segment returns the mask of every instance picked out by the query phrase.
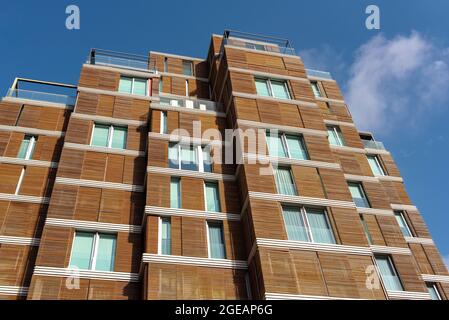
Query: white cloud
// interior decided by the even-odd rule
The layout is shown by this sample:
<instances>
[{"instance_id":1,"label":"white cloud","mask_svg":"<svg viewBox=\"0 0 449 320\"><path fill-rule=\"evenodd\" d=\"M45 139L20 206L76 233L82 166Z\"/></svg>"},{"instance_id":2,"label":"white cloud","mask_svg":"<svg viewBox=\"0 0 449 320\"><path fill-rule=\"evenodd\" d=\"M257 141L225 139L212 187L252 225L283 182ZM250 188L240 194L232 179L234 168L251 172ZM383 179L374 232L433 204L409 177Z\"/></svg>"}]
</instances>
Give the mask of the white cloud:
<instances>
[{"instance_id":1,"label":"white cloud","mask_svg":"<svg viewBox=\"0 0 449 320\"><path fill-rule=\"evenodd\" d=\"M381 35L377 35L359 48L356 52L354 61L349 70L349 78L344 86L345 90L345 97L355 121L361 130L370 130L380 134L384 134L396 128L401 130L422 125L424 121L429 120L429 114L438 114L438 107L448 101L449 95L449 58L448 49L439 47L434 43L417 32L413 32L408 36L398 36L392 39L387 39Z\"/></svg>"}]
</instances>

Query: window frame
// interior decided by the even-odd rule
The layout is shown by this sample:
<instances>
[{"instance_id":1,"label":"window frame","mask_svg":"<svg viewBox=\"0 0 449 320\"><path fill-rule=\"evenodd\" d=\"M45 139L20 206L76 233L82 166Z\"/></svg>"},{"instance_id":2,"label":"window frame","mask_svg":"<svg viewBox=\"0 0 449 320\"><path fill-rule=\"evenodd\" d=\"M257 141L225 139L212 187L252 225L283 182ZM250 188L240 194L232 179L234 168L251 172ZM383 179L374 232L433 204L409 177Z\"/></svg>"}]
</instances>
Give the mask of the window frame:
<instances>
[{"instance_id":1,"label":"window frame","mask_svg":"<svg viewBox=\"0 0 449 320\"><path fill-rule=\"evenodd\" d=\"M174 176L170 177L170 195L169 193L170 199L170 208L178 209L182 208L182 197L181 182L181 178L177 176ZM179 207L173 207L171 201L172 197L171 188L172 180L177 180L178 186L178 191L179 191L178 195L178 199Z\"/></svg>"},{"instance_id":2,"label":"window frame","mask_svg":"<svg viewBox=\"0 0 449 320\"><path fill-rule=\"evenodd\" d=\"M20 190L23 183L23 180L26 173L26 166L21 169L21 173L20 173L16 188L14 194L15 195L19 195Z\"/></svg>"},{"instance_id":3,"label":"window frame","mask_svg":"<svg viewBox=\"0 0 449 320\"><path fill-rule=\"evenodd\" d=\"M149 91L148 93L149 88L148 79L146 78L134 77L132 76L120 75L119 85L118 92L130 94L140 96L149 96ZM138 94L134 92L135 86L135 81L136 79L145 81L145 93L144 95ZM131 84L131 92L127 92L119 91L120 85L120 81L123 79L132 79Z\"/></svg>"},{"instance_id":4,"label":"window frame","mask_svg":"<svg viewBox=\"0 0 449 320\"><path fill-rule=\"evenodd\" d=\"M68 268L70 268L73 256L73 251L74 245L76 238L76 234L80 232L81 233L88 233L94 235L93 240L92 246L92 250L89 262L89 269L79 269L82 270L96 271L105 272L114 272L117 253L117 233L109 233L94 231L79 230L77 229L74 233L72 239L70 257L69 261ZM113 266L113 270L96 270L96 266L98 254L98 250L100 235L111 235L115 236L115 244L113 260L112 264Z\"/></svg>"},{"instance_id":5,"label":"window frame","mask_svg":"<svg viewBox=\"0 0 449 320\"><path fill-rule=\"evenodd\" d=\"M284 132L280 132L279 134L278 132L278 137L280 137L282 147L287 156L288 159L299 160L310 160L310 158L308 150L305 141L304 136L300 134L293 134ZM306 155L306 159L300 159L294 158L291 156L291 152L289 146L288 148L287 136L293 136L299 138L301 144L303 148ZM267 137L267 133L270 133L268 129L266 132L265 130L265 139L267 143L267 147L270 154L270 150L268 141ZM273 154L273 157L281 158L283 157L274 156ZM271 154L268 155L272 156Z\"/></svg>"},{"instance_id":6,"label":"window frame","mask_svg":"<svg viewBox=\"0 0 449 320\"><path fill-rule=\"evenodd\" d=\"M386 172L380 162L377 155L369 154L367 154L368 164L369 162L370 168L374 176L378 176L378 174L376 174L371 166L371 164L369 160L370 158L374 158L374 160L379 169L380 173L381 172L380 176L385 176L387 175Z\"/></svg>"},{"instance_id":7,"label":"window frame","mask_svg":"<svg viewBox=\"0 0 449 320\"><path fill-rule=\"evenodd\" d=\"M168 134L168 114L166 110L161 110L160 125L160 133L163 134Z\"/></svg>"},{"instance_id":8,"label":"window frame","mask_svg":"<svg viewBox=\"0 0 449 320\"><path fill-rule=\"evenodd\" d=\"M425 282L427 289L430 295L430 293L429 286L431 286L435 292L437 297L437 300L434 301L441 300L442 300L442 298L436 283L434 282ZM432 300L434 300L433 298Z\"/></svg>"},{"instance_id":9,"label":"window frame","mask_svg":"<svg viewBox=\"0 0 449 320\"><path fill-rule=\"evenodd\" d=\"M193 61L189 60L182 60L182 65L183 75L188 76L194 76L194 74ZM188 74L185 73L185 68L184 68L186 64L189 64L190 73Z\"/></svg>"},{"instance_id":10,"label":"window frame","mask_svg":"<svg viewBox=\"0 0 449 320\"><path fill-rule=\"evenodd\" d=\"M119 150L126 150L127 145L128 131L128 126L101 123L93 122L92 132L89 145L95 147L100 147L114 149ZM95 130L96 125L108 126L107 146L97 146L92 144L94 136ZM115 127L117 127L126 128L125 147L122 149L123 148L118 148L112 147L112 144Z\"/></svg>"},{"instance_id":11,"label":"window frame","mask_svg":"<svg viewBox=\"0 0 449 320\"><path fill-rule=\"evenodd\" d=\"M375 268L376 268L383 287L384 287L386 291L403 291L405 290L404 285L399 274L393 261L390 255L380 254L375 254L374 257ZM387 259L392 271L394 275L398 280L401 286L402 290L389 290L386 286L384 282L380 268L377 261L378 258L385 258Z\"/></svg>"},{"instance_id":12,"label":"window frame","mask_svg":"<svg viewBox=\"0 0 449 320\"><path fill-rule=\"evenodd\" d=\"M211 163L211 171L204 171L204 163L203 148L208 148L209 146L208 145L190 144L178 142L179 143L171 142L173 143L169 143L169 151L171 146L176 146L177 148L177 154L179 163L178 164L178 168L174 169L193 171L207 173L212 172L212 163L213 163L212 159L213 159L212 155L210 155ZM182 169L182 165L181 150L182 146L187 147L193 147L196 157L198 170L196 170ZM168 158L169 164L170 162L170 155L169 153Z\"/></svg>"},{"instance_id":13,"label":"window frame","mask_svg":"<svg viewBox=\"0 0 449 320\"><path fill-rule=\"evenodd\" d=\"M400 217L402 221L405 226L406 230L408 231L409 235L405 235L402 231L402 229L401 228L401 233L402 233L404 237L414 237L414 235L411 228L410 227L407 220L406 219L402 210L394 210L394 215L397 222L397 216L399 216ZM400 228L401 226L399 225L399 221L398 224Z\"/></svg>"},{"instance_id":14,"label":"window frame","mask_svg":"<svg viewBox=\"0 0 449 320\"><path fill-rule=\"evenodd\" d=\"M25 138L30 137L29 140L27 148L25 152L25 154L24 158L18 158L20 159L27 160L31 160L34 153L37 141L37 135L27 134L25 134L23 139L19 148L19 152ZM18 157L19 153L18 155L17 153L17 159Z\"/></svg>"},{"instance_id":15,"label":"window frame","mask_svg":"<svg viewBox=\"0 0 449 320\"><path fill-rule=\"evenodd\" d=\"M349 190L350 191L350 188L349 188L351 184L353 185L357 185L357 187L362 195L362 199L364 199L368 206L363 208L372 208L371 203L368 198L364 189L362 182L358 181L347 181L348 186ZM351 195L352 200L355 204L354 198L350 192ZM364 207L360 207L358 208L362 208ZM357 205L356 206L357 208Z\"/></svg>"},{"instance_id":16,"label":"window frame","mask_svg":"<svg viewBox=\"0 0 449 320\"><path fill-rule=\"evenodd\" d=\"M332 144L328 138L328 140L330 145L338 146L343 147L341 146L345 146L345 141L343 135L343 134L341 131L340 126L336 125L326 125L327 132L330 130L328 129L332 129L338 143L337 145Z\"/></svg>"},{"instance_id":17,"label":"window frame","mask_svg":"<svg viewBox=\"0 0 449 320\"><path fill-rule=\"evenodd\" d=\"M218 181L205 180L204 179L203 184L204 203L205 212L220 213L222 212L222 207L220 193L220 189ZM218 204L220 211L210 211L208 210L207 201L207 193L206 184L209 184L207 183L216 185L217 189L218 197Z\"/></svg>"},{"instance_id":18,"label":"window frame","mask_svg":"<svg viewBox=\"0 0 449 320\"><path fill-rule=\"evenodd\" d=\"M206 225L206 230L208 254L208 258L211 259L227 259L226 241L225 236L224 230L224 226L222 221L212 220L207 220L205 221ZM224 250L224 258L215 258L211 257L211 244L209 232L210 227L208 226L211 224L213 224L220 225L223 244Z\"/></svg>"},{"instance_id":19,"label":"window frame","mask_svg":"<svg viewBox=\"0 0 449 320\"><path fill-rule=\"evenodd\" d=\"M312 229L310 225L308 216L307 207L303 205L301 206L290 205L282 206L282 216L283 218L285 231L287 235L288 240L293 241L302 241L300 240L289 239L288 233L287 231L285 218L284 211L284 207L299 209L299 212L304 222L304 226L306 230L306 234L308 239L309 240L304 242L315 243L324 243L315 241L312 233ZM335 236L335 232L329 218L329 214L326 208L314 207L314 208L322 211L326 220L326 222L330 229L333 240L333 244L338 244Z\"/></svg>"},{"instance_id":20,"label":"window frame","mask_svg":"<svg viewBox=\"0 0 449 320\"><path fill-rule=\"evenodd\" d=\"M254 77L254 81L264 81L266 84L268 89L269 97L277 99L286 100L292 100L292 96L289 89L288 82L287 80L283 79L268 78L260 77ZM286 93L287 93L287 98L283 98L274 96L274 94L273 87L271 81L273 81L282 82ZM256 92L258 96L265 97L265 96L259 94L256 88Z\"/></svg>"},{"instance_id":21,"label":"window frame","mask_svg":"<svg viewBox=\"0 0 449 320\"><path fill-rule=\"evenodd\" d=\"M166 256L172 255L172 235L171 231L172 225L171 218L169 217L165 217L159 216L158 219L158 255L168 255ZM163 220L168 220L170 225L170 254L164 253L162 253L162 232Z\"/></svg>"},{"instance_id":22,"label":"window frame","mask_svg":"<svg viewBox=\"0 0 449 320\"><path fill-rule=\"evenodd\" d=\"M292 184L294 187L295 191L295 195L287 195L290 196L299 196L299 194L295 179L293 174L291 166L277 166L276 169L288 169L289 171L292 182ZM277 194L285 195L286 194L279 193L279 187L277 181L275 168L273 168L273 172L275 183Z\"/></svg>"},{"instance_id":23,"label":"window frame","mask_svg":"<svg viewBox=\"0 0 449 320\"><path fill-rule=\"evenodd\" d=\"M164 71L164 72L168 73L168 57L164 57L163 65Z\"/></svg>"},{"instance_id":24,"label":"window frame","mask_svg":"<svg viewBox=\"0 0 449 320\"><path fill-rule=\"evenodd\" d=\"M318 81L314 80L313 80L309 82L311 82L311 84L312 90L314 94L315 98L319 98L323 97L323 95L320 88L318 84ZM318 94L318 95L316 94L317 92Z\"/></svg>"}]
</instances>

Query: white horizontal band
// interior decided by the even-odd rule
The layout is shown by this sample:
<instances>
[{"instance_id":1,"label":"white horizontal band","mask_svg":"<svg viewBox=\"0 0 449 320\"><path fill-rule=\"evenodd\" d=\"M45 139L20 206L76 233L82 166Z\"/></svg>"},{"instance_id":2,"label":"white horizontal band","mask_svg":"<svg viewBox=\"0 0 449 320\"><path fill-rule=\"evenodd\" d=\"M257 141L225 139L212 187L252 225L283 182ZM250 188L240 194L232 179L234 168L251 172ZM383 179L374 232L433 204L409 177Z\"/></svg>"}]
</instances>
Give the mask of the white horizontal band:
<instances>
[{"instance_id":1,"label":"white horizontal band","mask_svg":"<svg viewBox=\"0 0 449 320\"><path fill-rule=\"evenodd\" d=\"M1 98L2 103L3 102L8 102L22 104L32 105L42 107L50 107L62 109L72 110L73 106L72 105L68 105L61 103L49 102L42 100L35 100L22 98L7 96L9 97L5 97Z\"/></svg>"},{"instance_id":2,"label":"white horizontal band","mask_svg":"<svg viewBox=\"0 0 449 320\"><path fill-rule=\"evenodd\" d=\"M413 237L404 237L406 242L409 243L425 244L428 245L434 245L434 243L433 239L429 238Z\"/></svg>"},{"instance_id":3,"label":"white horizontal band","mask_svg":"<svg viewBox=\"0 0 449 320\"><path fill-rule=\"evenodd\" d=\"M329 296L302 295L300 294L295 294L273 293L265 293L264 295L266 300L360 300L356 298L339 297Z\"/></svg>"},{"instance_id":4,"label":"white horizontal band","mask_svg":"<svg viewBox=\"0 0 449 320\"><path fill-rule=\"evenodd\" d=\"M10 236L6 236L0 235L0 244L5 244L22 245L39 246L40 242L39 238L22 237Z\"/></svg>"},{"instance_id":5,"label":"white horizontal band","mask_svg":"<svg viewBox=\"0 0 449 320\"><path fill-rule=\"evenodd\" d=\"M394 216L394 214L393 210L383 209L370 208L360 207L356 207L358 213L367 214L377 215L384 216Z\"/></svg>"},{"instance_id":6,"label":"white horizontal band","mask_svg":"<svg viewBox=\"0 0 449 320\"><path fill-rule=\"evenodd\" d=\"M133 94L126 93L115 91L102 89L98 89L86 87L78 87L78 90L81 92L104 95L109 95L127 98L150 101L158 101L159 99L158 97L148 96Z\"/></svg>"},{"instance_id":7,"label":"white horizontal band","mask_svg":"<svg viewBox=\"0 0 449 320\"><path fill-rule=\"evenodd\" d=\"M258 53L258 54L274 56L285 57L301 60L299 56L295 55L285 54L277 52L271 51L266 51L254 49L227 44L223 46L226 48L235 49L249 52Z\"/></svg>"},{"instance_id":8,"label":"white horizontal band","mask_svg":"<svg viewBox=\"0 0 449 320\"><path fill-rule=\"evenodd\" d=\"M60 131L46 130L34 128L16 126L2 125L0 125L0 130L2 131L21 132L19 133L31 134L42 135L56 137L62 137L66 134L65 133Z\"/></svg>"},{"instance_id":9,"label":"white horizontal band","mask_svg":"<svg viewBox=\"0 0 449 320\"><path fill-rule=\"evenodd\" d=\"M254 121L238 119L237 122L239 125L246 126L263 129L267 130L272 129L278 130L282 132L291 133L297 133L312 136L316 136L327 137L327 132L323 130L319 130L306 128L297 127L281 125L272 124Z\"/></svg>"},{"instance_id":10,"label":"white horizontal band","mask_svg":"<svg viewBox=\"0 0 449 320\"><path fill-rule=\"evenodd\" d=\"M47 218L45 224L47 225L86 230L98 231L117 232L137 233L141 233L141 226L137 225L118 224L101 222L90 221L80 220L62 219L56 218Z\"/></svg>"},{"instance_id":11,"label":"white horizontal band","mask_svg":"<svg viewBox=\"0 0 449 320\"><path fill-rule=\"evenodd\" d=\"M209 81L207 78L199 77L191 75L186 75L178 73L166 72L159 72L160 76L169 77L178 77L188 79L196 80L204 82L208 82Z\"/></svg>"},{"instance_id":12,"label":"white horizontal band","mask_svg":"<svg viewBox=\"0 0 449 320\"><path fill-rule=\"evenodd\" d=\"M334 200L322 198L316 198L299 196L295 196L278 194L268 193L249 191L250 198L260 199L265 200L278 201L288 203L300 204L305 205L314 205L326 207L329 206L333 207L352 208L356 208L354 203L348 201Z\"/></svg>"},{"instance_id":13,"label":"white horizontal band","mask_svg":"<svg viewBox=\"0 0 449 320\"><path fill-rule=\"evenodd\" d=\"M191 265L199 266L204 267L223 268L230 269L239 269L246 270L248 267L247 262L242 260L217 259L211 258L204 258L184 256L168 255L164 255L152 254L144 253L142 259L143 262L163 263L168 264Z\"/></svg>"},{"instance_id":14,"label":"white horizontal band","mask_svg":"<svg viewBox=\"0 0 449 320\"><path fill-rule=\"evenodd\" d=\"M0 163L15 164L26 166L46 167L49 168L57 168L58 166L58 162L43 161L39 160L27 159L16 158L10 157L0 157Z\"/></svg>"},{"instance_id":15,"label":"white horizontal band","mask_svg":"<svg viewBox=\"0 0 449 320\"><path fill-rule=\"evenodd\" d=\"M185 136L173 134L166 134L155 132L149 132L148 135L149 138L179 143L202 145L216 145L220 146L225 144L226 143L221 140L213 140L196 137Z\"/></svg>"},{"instance_id":16,"label":"white horizontal band","mask_svg":"<svg viewBox=\"0 0 449 320\"><path fill-rule=\"evenodd\" d=\"M350 122L340 121L328 119L324 119L323 121L325 124L334 125L343 126L356 127L354 123Z\"/></svg>"},{"instance_id":17,"label":"white horizontal band","mask_svg":"<svg viewBox=\"0 0 449 320\"><path fill-rule=\"evenodd\" d=\"M296 81L304 82L308 84L310 83L308 79L309 78L304 78L287 75L268 72L264 72L256 70L240 68L236 67L228 67L229 72L235 72L254 75L257 76L271 78Z\"/></svg>"},{"instance_id":18,"label":"white horizontal band","mask_svg":"<svg viewBox=\"0 0 449 320\"><path fill-rule=\"evenodd\" d=\"M159 75L150 70L141 69L137 70L131 69L117 65L108 65L94 64L84 63L83 67L102 70L110 71L114 72L118 72L121 74L120 75L133 77L150 78L155 78L159 77Z\"/></svg>"},{"instance_id":19,"label":"white horizontal band","mask_svg":"<svg viewBox=\"0 0 449 320\"><path fill-rule=\"evenodd\" d=\"M268 163L275 163L283 165L295 165L308 167L321 168L336 170L341 170L340 164L336 163L325 162L309 160L303 160L281 157L275 157L267 155L261 155L246 153L243 154L244 159L258 161L265 164Z\"/></svg>"},{"instance_id":20,"label":"white horizontal band","mask_svg":"<svg viewBox=\"0 0 449 320\"><path fill-rule=\"evenodd\" d=\"M403 182L403 178L399 177L382 175L368 176L345 174L345 179L348 180L358 181L373 182L389 181L394 182Z\"/></svg>"},{"instance_id":21,"label":"white horizontal band","mask_svg":"<svg viewBox=\"0 0 449 320\"><path fill-rule=\"evenodd\" d=\"M391 153L385 150L376 149L368 148L363 149L361 148L350 147L346 146L342 146L330 145L330 148L333 150L338 151L351 152L363 154L381 154L388 155Z\"/></svg>"},{"instance_id":22,"label":"white horizontal band","mask_svg":"<svg viewBox=\"0 0 449 320\"><path fill-rule=\"evenodd\" d=\"M341 105L345 105L345 101L344 100L328 98L326 97L315 97L315 99L319 101L326 102L333 104Z\"/></svg>"},{"instance_id":23,"label":"white horizontal band","mask_svg":"<svg viewBox=\"0 0 449 320\"><path fill-rule=\"evenodd\" d=\"M389 254L408 255L412 255L412 253L408 247L403 247L405 248L399 247L382 246L374 245L370 245L370 248L373 253L378 254Z\"/></svg>"},{"instance_id":24,"label":"white horizontal band","mask_svg":"<svg viewBox=\"0 0 449 320\"><path fill-rule=\"evenodd\" d=\"M336 80L322 77L316 76L311 76L309 75L307 76L309 80L314 81L323 81L332 82L336 82Z\"/></svg>"},{"instance_id":25,"label":"white horizontal band","mask_svg":"<svg viewBox=\"0 0 449 320\"><path fill-rule=\"evenodd\" d=\"M401 299L410 300L431 300L431 297L429 293L425 292L421 292L401 291L397 291L387 290L387 295L389 299L397 300Z\"/></svg>"},{"instance_id":26,"label":"white horizontal band","mask_svg":"<svg viewBox=\"0 0 449 320\"><path fill-rule=\"evenodd\" d=\"M169 168L158 167L152 166L147 166L147 173L157 173L174 176L183 176L211 180L235 181L235 176L228 174L223 174L204 172L195 171Z\"/></svg>"},{"instance_id":27,"label":"white horizontal band","mask_svg":"<svg viewBox=\"0 0 449 320\"><path fill-rule=\"evenodd\" d=\"M97 279L115 281L138 282L141 276L137 273L115 272L107 271L85 270L70 268L47 267L43 266L36 266L34 269L33 275L43 276L60 277L80 278L85 279Z\"/></svg>"},{"instance_id":28,"label":"white horizontal band","mask_svg":"<svg viewBox=\"0 0 449 320\"><path fill-rule=\"evenodd\" d=\"M4 295L23 296L27 296L29 288L28 287L12 286L0 286L0 295Z\"/></svg>"},{"instance_id":29,"label":"white horizontal band","mask_svg":"<svg viewBox=\"0 0 449 320\"><path fill-rule=\"evenodd\" d=\"M86 114L74 112L71 115L72 119L73 118L85 120L89 120L96 121L104 123L122 125L127 125L139 127L147 125L147 121L133 120L103 116L87 114Z\"/></svg>"},{"instance_id":30,"label":"white horizontal band","mask_svg":"<svg viewBox=\"0 0 449 320\"><path fill-rule=\"evenodd\" d=\"M235 97L245 98L252 99L265 100L274 102L304 106L305 107L318 108L317 104L314 102L306 101L302 100L286 99L277 98L264 96L259 95L233 91L232 94Z\"/></svg>"},{"instance_id":31,"label":"white horizontal band","mask_svg":"<svg viewBox=\"0 0 449 320\"><path fill-rule=\"evenodd\" d=\"M391 204L391 208L394 210L414 211L418 211L418 209L417 207L413 205L397 204Z\"/></svg>"},{"instance_id":32,"label":"white horizontal band","mask_svg":"<svg viewBox=\"0 0 449 320\"><path fill-rule=\"evenodd\" d=\"M146 151L142 151L123 149L111 148L95 146L88 145L75 143L65 142L64 145L65 148L85 151L102 152L100 153L116 154L133 156L138 157L142 157L146 155Z\"/></svg>"},{"instance_id":33,"label":"white horizontal band","mask_svg":"<svg viewBox=\"0 0 449 320\"><path fill-rule=\"evenodd\" d=\"M206 61L207 60L199 58L187 56L174 54L170 53L166 53L155 51L150 51L149 54L152 55L156 55L166 57L178 58L179 59L190 60L202 62Z\"/></svg>"},{"instance_id":34,"label":"white horizontal band","mask_svg":"<svg viewBox=\"0 0 449 320\"><path fill-rule=\"evenodd\" d=\"M449 283L449 275L438 275L426 274L422 274L421 276L424 282L434 282Z\"/></svg>"},{"instance_id":35,"label":"white horizontal band","mask_svg":"<svg viewBox=\"0 0 449 320\"><path fill-rule=\"evenodd\" d=\"M10 201L19 202L35 203L40 204L48 204L50 198L46 197L31 196L23 195L18 195L10 194L0 193L0 200Z\"/></svg>"},{"instance_id":36,"label":"white horizontal band","mask_svg":"<svg viewBox=\"0 0 449 320\"><path fill-rule=\"evenodd\" d=\"M80 186L97 188L101 188L119 190L134 192L144 192L144 186L140 185L136 185L119 183L103 181L90 180L82 179L77 179L61 177L57 177L54 183L60 184L76 186Z\"/></svg>"},{"instance_id":37,"label":"white horizontal band","mask_svg":"<svg viewBox=\"0 0 449 320\"><path fill-rule=\"evenodd\" d=\"M196 210L176 208L171 208L151 206L145 206L145 213L150 215L167 216L183 216L200 218L204 218L214 220L223 220L240 221L240 214L217 212L212 212Z\"/></svg>"},{"instance_id":38,"label":"white horizontal band","mask_svg":"<svg viewBox=\"0 0 449 320\"><path fill-rule=\"evenodd\" d=\"M154 109L161 110L165 110L179 112L190 113L199 114L210 115L212 116L225 118L226 114L223 112L208 110L195 109L179 106L163 105L159 103L153 103L155 102L151 103L151 108Z\"/></svg>"}]
</instances>

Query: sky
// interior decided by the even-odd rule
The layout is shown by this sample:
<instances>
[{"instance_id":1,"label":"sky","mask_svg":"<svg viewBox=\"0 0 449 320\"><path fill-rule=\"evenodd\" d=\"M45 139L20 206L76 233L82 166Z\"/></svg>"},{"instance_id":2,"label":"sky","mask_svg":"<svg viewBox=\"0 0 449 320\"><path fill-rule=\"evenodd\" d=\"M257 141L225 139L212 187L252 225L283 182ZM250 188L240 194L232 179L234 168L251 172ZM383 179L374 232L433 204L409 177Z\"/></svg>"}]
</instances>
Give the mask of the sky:
<instances>
[{"instance_id":1,"label":"sky","mask_svg":"<svg viewBox=\"0 0 449 320\"><path fill-rule=\"evenodd\" d=\"M77 83L81 67L92 47L146 55L151 50L205 58L212 33L222 34L225 28L288 38L304 61L307 67L330 71L341 87L359 130L371 131L378 140L383 142L392 154L404 178L407 190L413 202L420 210L441 253L449 264L449 215L445 203L449 195L449 137L447 121L449 114L449 13L449 0L420 1L416 0L372 1L355 0L273 1L260 0L256 1L132 1L15 1L4 2L0 11L0 53L0 92L3 96L16 76L73 84ZM365 27L366 7L372 3L380 8L380 30L369 30ZM66 29L66 6L74 4L80 8L80 30Z\"/></svg>"}]
</instances>

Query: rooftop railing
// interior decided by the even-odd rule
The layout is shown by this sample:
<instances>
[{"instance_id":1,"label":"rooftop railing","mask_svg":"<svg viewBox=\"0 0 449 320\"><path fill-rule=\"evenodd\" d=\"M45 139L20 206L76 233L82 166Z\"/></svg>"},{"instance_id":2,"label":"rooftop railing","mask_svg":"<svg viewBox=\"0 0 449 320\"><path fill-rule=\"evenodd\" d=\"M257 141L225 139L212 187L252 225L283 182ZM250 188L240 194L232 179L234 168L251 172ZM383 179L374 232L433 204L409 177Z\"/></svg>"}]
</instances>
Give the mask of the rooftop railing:
<instances>
[{"instance_id":1,"label":"rooftop railing","mask_svg":"<svg viewBox=\"0 0 449 320\"><path fill-rule=\"evenodd\" d=\"M330 72L323 71L311 69L306 69L306 71L307 75L311 77L315 77L327 79L333 79L330 73Z\"/></svg>"},{"instance_id":2,"label":"rooftop railing","mask_svg":"<svg viewBox=\"0 0 449 320\"><path fill-rule=\"evenodd\" d=\"M156 73L156 68L154 64L150 64L149 57L141 55L112 51L100 49L91 49L90 54L86 62L93 65L99 65L110 66L134 70Z\"/></svg>"},{"instance_id":3,"label":"rooftop railing","mask_svg":"<svg viewBox=\"0 0 449 320\"><path fill-rule=\"evenodd\" d=\"M364 140L362 139L365 148L367 148L381 150L386 150L386 149L383 143L378 141L370 140Z\"/></svg>"},{"instance_id":4,"label":"rooftop railing","mask_svg":"<svg viewBox=\"0 0 449 320\"><path fill-rule=\"evenodd\" d=\"M8 89L6 97L48 102L67 105L74 106L76 101L77 87L72 85L30 79L20 78L16 78L10 89Z\"/></svg>"},{"instance_id":5,"label":"rooftop railing","mask_svg":"<svg viewBox=\"0 0 449 320\"><path fill-rule=\"evenodd\" d=\"M182 107L190 109L195 109L200 110L207 111L222 112L221 104L210 100L192 99L180 97L168 96L160 96L160 104L162 105L178 107Z\"/></svg>"}]
</instances>

